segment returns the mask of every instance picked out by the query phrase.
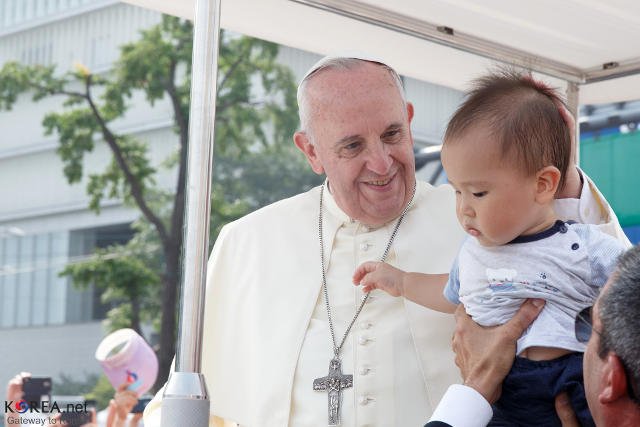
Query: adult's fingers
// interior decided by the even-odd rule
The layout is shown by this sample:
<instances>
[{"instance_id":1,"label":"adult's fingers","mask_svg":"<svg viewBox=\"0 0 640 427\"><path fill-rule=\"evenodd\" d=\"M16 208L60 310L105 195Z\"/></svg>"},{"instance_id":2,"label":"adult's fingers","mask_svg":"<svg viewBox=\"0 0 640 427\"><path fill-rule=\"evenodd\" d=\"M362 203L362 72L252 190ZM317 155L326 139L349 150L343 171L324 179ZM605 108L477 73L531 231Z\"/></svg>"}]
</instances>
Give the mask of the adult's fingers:
<instances>
[{"instance_id":1,"label":"adult's fingers","mask_svg":"<svg viewBox=\"0 0 640 427\"><path fill-rule=\"evenodd\" d=\"M524 302L516 313L505 325L506 326L503 330L508 337L514 339L518 339L537 317L542 310L545 304L545 301L540 299L529 299Z\"/></svg>"},{"instance_id":2,"label":"adult's fingers","mask_svg":"<svg viewBox=\"0 0 640 427\"><path fill-rule=\"evenodd\" d=\"M571 132L575 132L575 120L573 116L564 105L560 102L556 102L555 104L558 109L561 116L563 120Z\"/></svg>"},{"instance_id":3,"label":"adult's fingers","mask_svg":"<svg viewBox=\"0 0 640 427\"><path fill-rule=\"evenodd\" d=\"M481 328L466 312L463 304L459 304L454 313L455 323L456 321L456 326L454 334L452 338L452 348L454 352L458 353L459 347L459 341L464 340L466 335L473 335L474 331Z\"/></svg>"},{"instance_id":4,"label":"adult's fingers","mask_svg":"<svg viewBox=\"0 0 640 427\"><path fill-rule=\"evenodd\" d=\"M555 402L555 406L556 412L561 422L563 427L578 427L581 425L578 421L575 413L570 403L570 399L566 392L563 392L556 396Z\"/></svg>"},{"instance_id":5,"label":"adult's fingers","mask_svg":"<svg viewBox=\"0 0 640 427\"><path fill-rule=\"evenodd\" d=\"M473 321L469 315L466 312L463 304L459 304L454 312L454 316L456 324L455 332L452 337L452 347L453 351L457 354L459 337L464 334L467 329L465 325L474 325Z\"/></svg>"},{"instance_id":6,"label":"adult's fingers","mask_svg":"<svg viewBox=\"0 0 640 427\"><path fill-rule=\"evenodd\" d=\"M111 399L109 403L108 408L106 424L107 427L111 427L115 421L117 409L117 406L114 399Z\"/></svg>"},{"instance_id":7,"label":"adult's fingers","mask_svg":"<svg viewBox=\"0 0 640 427\"><path fill-rule=\"evenodd\" d=\"M457 325L459 321L466 322L467 320L471 320L471 317L467 314L463 304L459 304L454 313L454 317Z\"/></svg>"},{"instance_id":8,"label":"adult's fingers","mask_svg":"<svg viewBox=\"0 0 640 427\"><path fill-rule=\"evenodd\" d=\"M572 114L568 110L563 103L558 101L555 104L563 120L567 126L569 131L571 143L571 161L575 163L576 141L576 123L575 119Z\"/></svg>"},{"instance_id":9,"label":"adult's fingers","mask_svg":"<svg viewBox=\"0 0 640 427\"><path fill-rule=\"evenodd\" d=\"M23 396L23 383L25 378L31 377L31 374L27 372L22 372L15 376L7 382L6 395L6 399L15 401L20 400Z\"/></svg>"},{"instance_id":10,"label":"adult's fingers","mask_svg":"<svg viewBox=\"0 0 640 427\"><path fill-rule=\"evenodd\" d=\"M465 311L463 304L459 304L454 313L456 324L455 331L452 340L451 346L455 356L454 362L465 379L471 364L470 360L476 355L472 354L472 350L465 345L465 343L471 344L475 337L479 335L477 332L482 332L482 327L475 323L471 317Z\"/></svg>"}]
</instances>

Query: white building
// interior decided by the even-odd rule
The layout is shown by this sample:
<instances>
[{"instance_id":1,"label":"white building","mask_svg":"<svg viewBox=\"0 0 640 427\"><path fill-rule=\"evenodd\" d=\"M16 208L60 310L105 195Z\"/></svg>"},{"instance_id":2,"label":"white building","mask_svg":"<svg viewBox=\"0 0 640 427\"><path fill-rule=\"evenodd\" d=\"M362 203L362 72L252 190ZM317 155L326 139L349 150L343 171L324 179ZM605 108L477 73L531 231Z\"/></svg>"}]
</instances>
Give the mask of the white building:
<instances>
[{"instance_id":1,"label":"white building","mask_svg":"<svg viewBox=\"0 0 640 427\"><path fill-rule=\"evenodd\" d=\"M139 214L116 200L105 201L100 216L89 211L84 182L70 187L63 175L61 162L56 154L57 142L55 137L44 135L41 123L44 113L61 109L62 98L51 98L35 103L27 96L22 96L10 112L0 112L0 362L0 388L20 370L55 377L62 373L81 379L85 373L100 373L100 367L92 356L104 333L100 323L105 313L94 290L79 291L57 273L69 262L81 258L99 247L125 240L130 236L129 224ZM28 64L56 64L59 70L69 70L76 61L84 64L94 73L106 72L119 54L118 46L136 38L139 30L160 22L160 14L110 0L0 0L0 64L13 60ZM415 105L416 114L413 125L416 142L422 145L439 143L448 117L462 98L459 92L410 79L405 79L408 97ZM168 103L159 103L152 109L140 99L135 99L126 119L118 122L117 131L133 134L148 141L153 159L158 163L175 148L176 138L172 130L171 110ZM299 78L320 56L284 47L280 54L282 62L289 65ZM93 153L86 158L84 174L103 169L110 156L105 146L98 143ZM175 178L169 170L158 181L170 186Z\"/></svg>"}]
</instances>

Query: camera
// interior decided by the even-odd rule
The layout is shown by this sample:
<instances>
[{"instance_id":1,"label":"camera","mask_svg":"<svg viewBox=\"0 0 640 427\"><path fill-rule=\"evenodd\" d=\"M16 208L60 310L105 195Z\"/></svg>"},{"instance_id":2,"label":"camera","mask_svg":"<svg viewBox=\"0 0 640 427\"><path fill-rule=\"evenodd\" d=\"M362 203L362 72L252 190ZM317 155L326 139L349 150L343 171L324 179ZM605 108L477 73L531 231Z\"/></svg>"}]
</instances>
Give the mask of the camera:
<instances>
[{"instance_id":1,"label":"camera","mask_svg":"<svg viewBox=\"0 0 640 427\"><path fill-rule=\"evenodd\" d=\"M52 382L51 377L25 377L22 384L23 394L23 399L28 402L34 402L51 401L51 394Z\"/></svg>"},{"instance_id":2,"label":"camera","mask_svg":"<svg viewBox=\"0 0 640 427\"><path fill-rule=\"evenodd\" d=\"M151 400L151 397L145 397L139 399L136 405L132 408L131 413L142 413L147 405Z\"/></svg>"}]
</instances>

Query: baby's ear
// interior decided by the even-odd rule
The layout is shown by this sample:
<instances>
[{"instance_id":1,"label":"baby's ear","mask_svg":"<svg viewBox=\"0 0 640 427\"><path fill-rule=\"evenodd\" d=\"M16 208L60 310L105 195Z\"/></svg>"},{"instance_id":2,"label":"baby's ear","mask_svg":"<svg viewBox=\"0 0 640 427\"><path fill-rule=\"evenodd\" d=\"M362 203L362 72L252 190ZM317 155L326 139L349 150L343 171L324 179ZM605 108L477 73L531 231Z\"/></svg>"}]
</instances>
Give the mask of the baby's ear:
<instances>
[{"instance_id":1,"label":"baby's ear","mask_svg":"<svg viewBox=\"0 0 640 427\"><path fill-rule=\"evenodd\" d=\"M536 176L537 180L536 195L536 201L544 204L552 202L557 192L561 176L561 172L554 166L548 166L538 171Z\"/></svg>"}]
</instances>

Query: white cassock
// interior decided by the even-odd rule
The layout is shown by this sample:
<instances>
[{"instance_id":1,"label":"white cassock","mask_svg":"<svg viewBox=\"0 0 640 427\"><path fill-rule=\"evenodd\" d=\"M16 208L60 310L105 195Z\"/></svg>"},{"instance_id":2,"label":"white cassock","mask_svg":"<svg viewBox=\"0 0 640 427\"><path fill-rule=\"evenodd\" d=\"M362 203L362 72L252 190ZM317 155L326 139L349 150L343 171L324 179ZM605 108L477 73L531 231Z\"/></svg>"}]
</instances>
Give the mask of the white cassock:
<instances>
[{"instance_id":1,"label":"white cassock","mask_svg":"<svg viewBox=\"0 0 640 427\"><path fill-rule=\"evenodd\" d=\"M235 421L243 427L323 426L328 422L328 393L312 390L313 379L326 376L333 352L322 288L318 232L319 186L307 192L270 205L225 226L218 237L208 265L202 364L211 400L211 426L233 425L218 418ZM341 417L343 426L421 426L430 416L449 385L461 382L450 347L454 324L453 316L432 311L401 298L394 298L375 290L355 323L340 354L343 374L353 374L354 387L342 390ZM449 186L434 187L418 181L414 200L391 247L387 262L404 270L429 273L448 273L464 235L455 217L455 195ZM352 285L351 278L356 266L365 261L380 259L396 221L374 229L349 219L325 189L324 236L328 288L337 342L341 339L363 295L361 289ZM585 185L584 200L574 201L575 209L598 210L605 200ZM160 402L158 396L145 411L145 426L159 426Z\"/></svg>"},{"instance_id":2,"label":"white cassock","mask_svg":"<svg viewBox=\"0 0 640 427\"><path fill-rule=\"evenodd\" d=\"M328 425L328 394L313 390L313 379L327 375L333 352L323 297L318 232L319 186L308 192L274 203L225 226L218 237L208 265L202 368L210 394L212 414L249 427L317 426ZM342 391L341 417L343 426L376 425L382 426L421 425L430 415L449 385L461 381L450 346L454 325L453 316L435 312L403 299L391 297L381 291L375 291L372 299L365 306L353 327L340 354L343 374L353 374L354 386ZM449 186L434 187L418 181L414 200L393 242L387 261L403 270L447 274L464 235L455 217L455 195ZM341 338L363 295L361 288L352 284L352 274L361 262L380 259L396 221L372 230L350 218L338 207L325 187L324 196L324 237L328 287L337 340ZM157 403L146 410L145 425L154 426L153 416L158 416Z\"/></svg>"}]
</instances>

